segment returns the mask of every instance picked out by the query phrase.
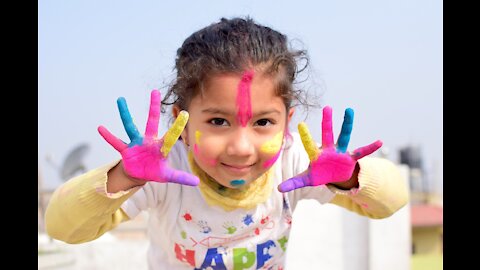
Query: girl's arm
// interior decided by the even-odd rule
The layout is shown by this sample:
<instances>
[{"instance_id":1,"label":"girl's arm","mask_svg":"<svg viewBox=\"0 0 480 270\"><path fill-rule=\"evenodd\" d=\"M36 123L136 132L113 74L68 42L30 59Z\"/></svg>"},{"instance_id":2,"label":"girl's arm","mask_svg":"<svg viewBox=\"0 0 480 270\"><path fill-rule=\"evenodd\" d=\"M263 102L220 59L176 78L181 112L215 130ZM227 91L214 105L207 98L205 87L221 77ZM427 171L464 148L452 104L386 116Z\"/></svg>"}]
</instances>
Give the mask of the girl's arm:
<instances>
[{"instance_id":1,"label":"girl's arm","mask_svg":"<svg viewBox=\"0 0 480 270\"><path fill-rule=\"evenodd\" d=\"M163 183L169 182L193 186L198 185L199 181L197 177L186 172L174 169L168 165L167 156L183 130L188 120L188 113L184 111L181 112L172 126L161 139L157 137L160 111L160 92L154 89L151 93L150 109L144 137L139 133L128 110L125 98L118 98L117 104L124 127L131 141L129 145L110 133L105 127L101 126L97 129L103 138L121 154L122 158L121 162L117 162L91 171L70 180L55 191L52 197L46 212L47 233L54 238L70 243L80 243L93 240L97 238L107 231L115 227L121 222L129 219L127 215L120 209L120 205L148 181Z\"/></svg>"},{"instance_id":2,"label":"girl's arm","mask_svg":"<svg viewBox=\"0 0 480 270\"><path fill-rule=\"evenodd\" d=\"M361 215L376 219L385 218L390 216L409 202L409 192L405 181L408 181L401 174L396 164L386 159L371 157L366 157L358 161L359 167L358 179L359 187L348 190L343 190L333 185L328 184L327 186L331 191L335 193L335 197L329 202L340 206Z\"/></svg>"},{"instance_id":3,"label":"girl's arm","mask_svg":"<svg viewBox=\"0 0 480 270\"><path fill-rule=\"evenodd\" d=\"M99 237L108 231L114 228L120 223L130 219L120 208L121 204L137 191L141 187L133 187L124 191L112 192L107 192L107 179L112 167L119 168L118 161L116 161L73 178L63 184L54 191L45 212L46 231L51 237L68 243L81 243L90 241Z\"/></svg>"},{"instance_id":4,"label":"girl's arm","mask_svg":"<svg viewBox=\"0 0 480 270\"><path fill-rule=\"evenodd\" d=\"M332 127L332 115L331 108L327 106L323 109L322 130L322 145L320 149L312 138L308 129L304 123L299 123L299 131L303 145L310 159L310 164L306 171L281 183L278 188L280 192L287 192L295 189L325 185L335 194L331 202L362 215L374 218L381 218L388 217L408 202L408 192L404 180L396 166L388 160L376 158L364 158L381 147L382 142L378 141L355 150L351 153L347 152L348 145L353 124L353 110L346 109L344 120L337 144L334 145Z\"/></svg>"}]
</instances>

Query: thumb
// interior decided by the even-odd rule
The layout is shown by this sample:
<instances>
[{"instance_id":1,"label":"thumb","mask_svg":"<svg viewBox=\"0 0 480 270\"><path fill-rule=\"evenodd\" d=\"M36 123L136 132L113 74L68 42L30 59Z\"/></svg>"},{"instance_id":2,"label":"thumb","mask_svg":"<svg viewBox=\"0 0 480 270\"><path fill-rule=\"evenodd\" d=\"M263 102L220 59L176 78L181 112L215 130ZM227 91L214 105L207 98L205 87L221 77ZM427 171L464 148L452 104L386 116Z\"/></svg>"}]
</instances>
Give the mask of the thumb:
<instances>
[{"instance_id":1,"label":"thumb","mask_svg":"<svg viewBox=\"0 0 480 270\"><path fill-rule=\"evenodd\" d=\"M298 175L288 179L280 184L277 188L279 192L285 193L296 189L311 185L311 182L308 169L302 173Z\"/></svg>"}]
</instances>

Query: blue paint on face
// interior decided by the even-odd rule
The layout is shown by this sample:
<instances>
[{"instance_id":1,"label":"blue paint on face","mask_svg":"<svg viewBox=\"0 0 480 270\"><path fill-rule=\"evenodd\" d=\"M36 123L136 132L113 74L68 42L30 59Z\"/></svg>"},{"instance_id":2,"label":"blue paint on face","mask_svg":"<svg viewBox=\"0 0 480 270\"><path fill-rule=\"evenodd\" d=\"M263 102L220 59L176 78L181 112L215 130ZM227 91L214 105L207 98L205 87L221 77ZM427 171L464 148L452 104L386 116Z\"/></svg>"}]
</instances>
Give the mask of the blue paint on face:
<instances>
[{"instance_id":1,"label":"blue paint on face","mask_svg":"<svg viewBox=\"0 0 480 270\"><path fill-rule=\"evenodd\" d=\"M233 186L237 186L246 184L245 183L245 180L241 180L241 179L239 180L233 180L229 183Z\"/></svg>"}]
</instances>

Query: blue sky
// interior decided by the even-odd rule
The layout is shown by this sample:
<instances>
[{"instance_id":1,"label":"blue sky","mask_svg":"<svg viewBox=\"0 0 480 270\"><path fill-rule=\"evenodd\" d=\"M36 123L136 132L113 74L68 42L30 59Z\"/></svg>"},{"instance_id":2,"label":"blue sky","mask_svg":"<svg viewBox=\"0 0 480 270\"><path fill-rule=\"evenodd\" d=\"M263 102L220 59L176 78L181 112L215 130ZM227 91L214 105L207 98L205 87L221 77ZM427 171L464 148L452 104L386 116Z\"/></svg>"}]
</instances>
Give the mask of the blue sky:
<instances>
[{"instance_id":1,"label":"blue sky","mask_svg":"<svg viewBox=\"0 0 480 270\"><path fill-rule=\"evenodd\" d=\"M48 155L59 166L72 148L82 143L88 143L91 148L84 161L89 169L99 166L119 158L119 154L103 140L96 130L101 123L119 137L128 141L116 107L116 99L122 95L126 98L131 113L139 129L144 130L149 104L149 94L152 89L163 89L172 80L175 52L185 38L195 31L224 17L250 16L258 22L283 32L298 45L309 51L311 67L309 81L304 86L320 97L321 105L330 105L333 109L334 131L338 136L345 108L350 107L355 110L354 126L349 148L352 150L381 138L391 160L398 162L398 149L408 145L420 146L425 167L436 189L443 190L443 1L384 1L380 0L350 1L219 1L61 1L45 0L38 3L38 165L46 186L52 189L62 183L57 169L45 160ZM314 137L321 139L321 110L309 113L306 121ZM295 120L303 120L305 116L300 109ZM166 131L166 117L161 126L160 133ZM296 130L296 123L290 128Z\"/></svg>"}]
</instances>

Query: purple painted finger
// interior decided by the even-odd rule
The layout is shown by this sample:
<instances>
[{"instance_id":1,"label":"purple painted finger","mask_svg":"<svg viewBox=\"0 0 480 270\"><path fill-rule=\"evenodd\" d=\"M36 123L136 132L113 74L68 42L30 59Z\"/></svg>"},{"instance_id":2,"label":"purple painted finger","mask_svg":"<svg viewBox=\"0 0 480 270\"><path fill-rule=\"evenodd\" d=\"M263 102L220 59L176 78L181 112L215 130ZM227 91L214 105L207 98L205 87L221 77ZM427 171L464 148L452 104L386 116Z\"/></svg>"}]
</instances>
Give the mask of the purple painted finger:
<instances>
[{"instance_id":1,"label":"purple painted finger","mask_svg":"<svg viewBox=\"0 0 480 270\"><path fill-rule=\"evenodd\" d=\"M288 192L292 190L305 187L310 185L310 179L307 173L303 175L301 175L290 178L283 182L278 186L278 190L283 193Z\"/></svg>"},{"instance_id":2,"label":"purple painted finger","mask_svg":"<svg viewBox=\"0 0 480 270\"><path fill-rule=\"evenodd\" d=\"M157 90L152 90L151 95L149 114L146 126L145 138L151 138L157 136L158 131L158 127L160 115L160 109L161 95L159 91Z\"/></svg>"},{"instance_id":3,"label":"purple painted finger","mask_svg":"<svg viewBox=\"0 0 480 270\"><path fill-rule=\"evenodd\" d=\"M352 155L355 160L357 160L362 158L365 156L369 155L379 149L383 144L384 143L380 140L378 140L373 143L366 146L365 146L355 149Z\"/></svg>"},{"instance_id":4,"label":"purple painted finger","mask_svg":"<svg viewBox=\"0 0 480 270\"><path fill-rule=\"evenodd\" d=\"M334 141L333 131L332 124L332 110L330 106L326 106L323 110L322 127L322 147L325 148L333 147Z\"/></svg>"},{"instance_id":5,"label":"purple painted finger","mask_svg":"<svg viewBox=\"0 0 480 270\"><path fill-rule=\"evenodd\" d=\"M197 186L199 183L199 179L198 177L194 175L180 170L176 170L171 168L167 166L166 166L162 168L162 169L160 178L165 181L168 182L175 183L192 186Z\"/></svg>"},{"instance_id":6,"label":"purple painted finger","mask_svg":"<svg viewBox=\"0 0 480 270\"><path fill-rule=\"evenodd\" d=\"M99 126L98 129L97 129L101 136L113 147L119 152L121 152L126 148L129 146L126 144L121 140L112 134L103 126Z\"/></svg>"}]
</instances>

